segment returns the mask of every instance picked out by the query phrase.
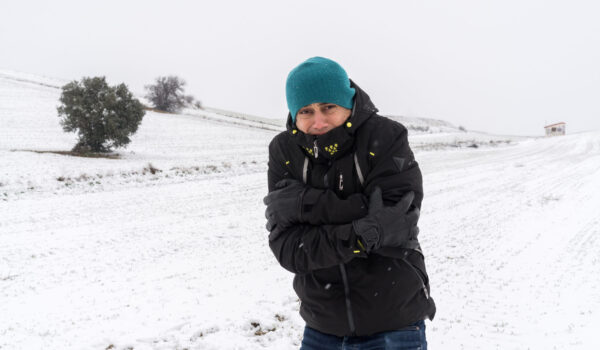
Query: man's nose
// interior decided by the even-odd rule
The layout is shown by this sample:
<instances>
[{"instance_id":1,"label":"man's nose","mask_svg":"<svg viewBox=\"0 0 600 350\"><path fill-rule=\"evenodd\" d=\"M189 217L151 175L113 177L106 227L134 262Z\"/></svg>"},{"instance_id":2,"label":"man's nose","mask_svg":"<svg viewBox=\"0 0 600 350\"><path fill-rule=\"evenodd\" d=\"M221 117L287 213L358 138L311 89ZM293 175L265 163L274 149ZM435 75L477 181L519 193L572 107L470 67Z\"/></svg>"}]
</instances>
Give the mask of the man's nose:
<instances>
[{"instance_id":1,"label":"man's nose","mask_svg":"<svg viewBox=\"0 0 600 350\"><path fill-rule=\"evenodd\" d=\"M320 129L325 127L328 125L327 122L325 115L322 112L318 111L316 112L315 113L313 127L317 129Z\"/></svg>"}]
</instances>

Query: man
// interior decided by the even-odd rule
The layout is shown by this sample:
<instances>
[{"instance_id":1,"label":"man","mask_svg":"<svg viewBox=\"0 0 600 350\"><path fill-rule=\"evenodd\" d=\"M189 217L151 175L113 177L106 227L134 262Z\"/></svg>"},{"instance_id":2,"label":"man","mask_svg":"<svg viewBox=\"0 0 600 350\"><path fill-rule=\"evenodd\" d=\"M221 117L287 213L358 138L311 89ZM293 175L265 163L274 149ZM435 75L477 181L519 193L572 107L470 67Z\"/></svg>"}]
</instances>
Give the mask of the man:
<instances>
[{"instance_id":1,"label":"man","mask_svg":"<svg viewBox=\"0 0 600 350\"><path fill-rule=\"evenodd\" d=\"M281 265L295 274L293 286L301 302L300 313L306 323L301 349L421 349L426 349L424 318L434 319L435 305L429 294L429 284L422 253L417 239L419 211L423 197L421 172L408 144L406 128L397 122L377 115L377 110L366 93L350 80L342 67L334 61L318 56L305 61L290 72L286 84L286 95L289 112L286 130L272 140L269 147L268 181L269 194L264 198L270 247Z\"/></svg>"}]
</instances>

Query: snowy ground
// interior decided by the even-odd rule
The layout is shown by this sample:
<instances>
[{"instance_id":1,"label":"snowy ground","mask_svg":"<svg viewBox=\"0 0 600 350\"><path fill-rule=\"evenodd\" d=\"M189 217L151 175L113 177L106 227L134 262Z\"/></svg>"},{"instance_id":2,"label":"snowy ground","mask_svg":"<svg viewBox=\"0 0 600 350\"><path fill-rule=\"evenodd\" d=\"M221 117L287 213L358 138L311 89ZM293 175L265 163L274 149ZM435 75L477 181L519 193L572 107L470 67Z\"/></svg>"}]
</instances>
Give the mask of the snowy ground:
<instances>
[{"instance_id":1,"label":"snowy ground","mask_svg":"<svg viewBox=\"0 0 600 350\"><path fill-rule=\"evenodd\" d=\"M278 266L267 245L262 200L266 190L267 144L277 132L245 120L235 124L214 112L168 115L149 112L129 148L119 151L120 159L79 158L30 151L70 150L75 136L61 133L55 108L59 93L52 81L15 73L0 72L0 313L0 349L296 349L299 344L304 323L297 314L298 302L291 286L292 275ZM547 139L530 139L447 131L443 133L410 136L424 174L425 196L420 224L434 298L439 308L435 321L427 323L430 349L599 349L600 341L595 333L600 327L600 169L600 131Z\"/></svg>"}]
</instances>

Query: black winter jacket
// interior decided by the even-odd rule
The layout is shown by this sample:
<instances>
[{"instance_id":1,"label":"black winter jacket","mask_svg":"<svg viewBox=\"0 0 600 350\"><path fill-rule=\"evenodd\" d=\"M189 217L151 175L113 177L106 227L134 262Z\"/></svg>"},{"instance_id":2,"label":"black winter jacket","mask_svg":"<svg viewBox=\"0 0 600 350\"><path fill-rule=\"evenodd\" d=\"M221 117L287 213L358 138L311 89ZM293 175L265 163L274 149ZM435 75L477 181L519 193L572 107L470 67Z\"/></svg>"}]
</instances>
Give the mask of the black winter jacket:
<instances>
[{"instance_id":1,"label":"black winter jacket","mask_svg":"<svg viewBox=\"0 0 600 350\"><path fill-rule=\"evenodd\" d=\"M402 328L425 318L433 319L436 309L430 291L423 255L417 242L404 248L388 248L367 254L359 248L351 222L368 214L368 194L377 186L381 188L385 205L395 204L406 191L415 191L414 205L420 208L423 197L421 172L409 146L406 128L399 123L377 115L377 110L366 93L352 82L356 92L352 114L345 124L319 136L307 135L296 129L288 114L287 131L278 134L270 143L268 175L269 191L274 190L277 182L285 178L296 179L322 191L310 191L303 201L304 210L310 213L308 222L280 230L276 228L269 236L269 244L276 258L283 267L295 274L294 288L301 302L300 313L309 327L337 336L366 335Z\"/></svg>"}]
</instances>

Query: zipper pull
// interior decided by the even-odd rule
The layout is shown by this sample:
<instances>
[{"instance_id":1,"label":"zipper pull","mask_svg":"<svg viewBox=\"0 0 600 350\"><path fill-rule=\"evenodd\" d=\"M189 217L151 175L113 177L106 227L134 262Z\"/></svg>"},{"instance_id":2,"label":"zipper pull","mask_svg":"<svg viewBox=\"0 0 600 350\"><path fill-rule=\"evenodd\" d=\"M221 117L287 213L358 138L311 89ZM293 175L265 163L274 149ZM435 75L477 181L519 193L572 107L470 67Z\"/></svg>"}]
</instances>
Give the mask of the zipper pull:
<instances>
[{"instance_id":1,"label":"zipper pull","mask_svg":"<svg viewBox=\"0 0 600 350\"><path fill-rule=\"evenodd\" d=\"M314 157L317 158L318 158L318 150L317 141L315 138L314 143Z\"/></svg>"},{"instance_id":2,"label":"zipper pull","mask_svg":"<svg viewBox=\"0 0 600 350\"><path fill-rule=\"evenodd\" d=\"M339 185L338 187L341 192L343 189L343 175L341 172L339 175Z\"/></svg>"}]
</instances>

